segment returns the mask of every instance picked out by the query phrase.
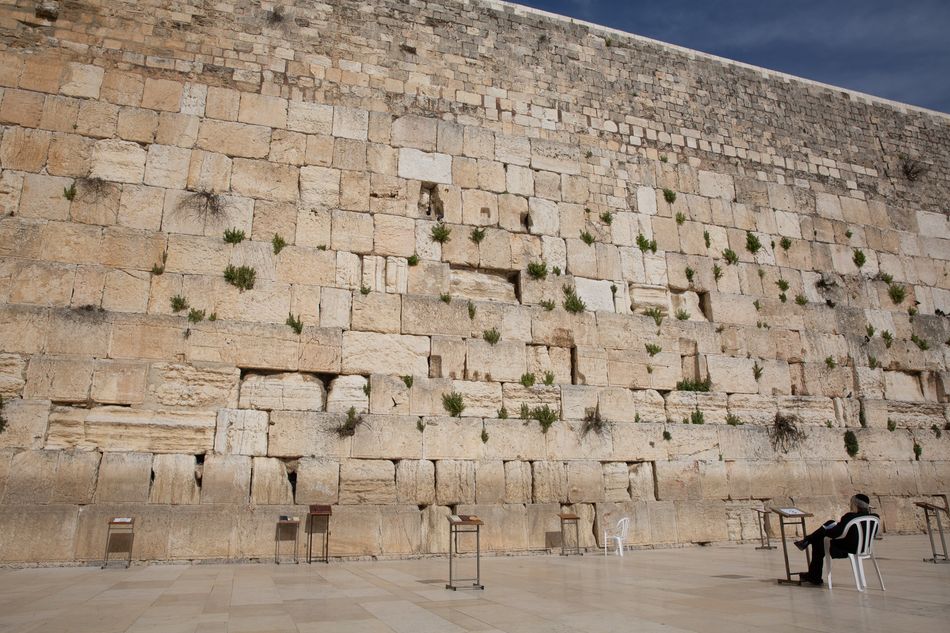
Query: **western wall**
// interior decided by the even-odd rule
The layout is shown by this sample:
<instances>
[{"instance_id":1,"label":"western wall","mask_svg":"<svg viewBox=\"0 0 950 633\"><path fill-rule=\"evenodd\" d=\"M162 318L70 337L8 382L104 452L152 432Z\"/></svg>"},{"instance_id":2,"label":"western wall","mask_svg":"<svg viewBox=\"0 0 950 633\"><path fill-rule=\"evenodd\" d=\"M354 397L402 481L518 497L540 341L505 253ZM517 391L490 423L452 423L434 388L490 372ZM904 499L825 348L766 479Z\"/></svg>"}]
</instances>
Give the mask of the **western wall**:
<instances>
[{"instance_id":1,"label":"western wall","mask_svg":"<svg viewBox=\"0 0 950 633\"><path fill-rule=\"evenodd\" d=\"M136 517L135 560L265 559L273 555L275 521L280 514L305 515L308 503L333 505L331 555L396 557L446 552L451 513L477 513L485 522L482 547L497 552L541 551L558 545L558 511L580 514L582 545L595 547L604 527L630 515L629 544L648 547L757 538L755 507L796 505L822 518L841 512L854 491L870 494L888 532L919 532L923 521L913 504L950 489L950 322L950 224L950 117L775 73L496 1L85 1L4 1L0 7L0 411L0 563L83 562L100 560L109 517Z\"/></svg>"}]
</instances>

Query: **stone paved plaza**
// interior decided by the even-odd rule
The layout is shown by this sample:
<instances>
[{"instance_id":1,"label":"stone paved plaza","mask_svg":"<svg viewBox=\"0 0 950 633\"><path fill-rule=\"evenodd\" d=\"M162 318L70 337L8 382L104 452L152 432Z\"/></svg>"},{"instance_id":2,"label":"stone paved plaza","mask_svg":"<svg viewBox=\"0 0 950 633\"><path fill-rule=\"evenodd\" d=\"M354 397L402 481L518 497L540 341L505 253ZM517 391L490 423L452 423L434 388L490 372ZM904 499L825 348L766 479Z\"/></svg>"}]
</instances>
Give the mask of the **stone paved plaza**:
<instances>
[{"instance_id":1,"label":"stone paved plaza","mask_svg":"<svg viewBox=\"0 0 950 633\"><path fill-rule=\"evenodd\" d=\"M158 565L104 570L93 568L0 569L0 632L135 632L188 633L235 632L405 633L500 632L606 632L825 631L946 631L950 608L950 565L925 564L920 560L930 550L925 536L890 536L876 544L887 590L883 593L873 585L864 596L855 590L847 561L836 561L836 589L778 586L773 580L783 572L781 550L757 551L750 544L627 552L623 558L591 552L582 557L534 556L483 559L484 592L444 590L446 559L289 565L257 564L225 565Z\"/></svg>"}]
</instances>

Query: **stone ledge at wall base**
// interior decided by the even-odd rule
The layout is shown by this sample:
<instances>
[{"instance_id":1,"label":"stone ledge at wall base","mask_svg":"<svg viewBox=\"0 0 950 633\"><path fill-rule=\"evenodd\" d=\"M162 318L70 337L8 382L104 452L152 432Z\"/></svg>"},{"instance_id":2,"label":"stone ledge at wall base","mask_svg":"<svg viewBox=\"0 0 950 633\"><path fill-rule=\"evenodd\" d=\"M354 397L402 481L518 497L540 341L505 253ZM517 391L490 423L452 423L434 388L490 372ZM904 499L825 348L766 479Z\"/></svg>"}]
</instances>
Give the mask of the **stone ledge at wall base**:
<instances>
[{"instance_id":1,"label":"stone ledge at wall base","mask_svg":"<svg viewBox=\"0 0 950 633\"><path fill-rule=\"evenodd\" d=\"M280 514L306 516L307 505L168 505L129 503L102 503L85 506L68 504L0 506L0 565L91 564L101 560L108 519L115 516L133 516L136 520L136 535L132 559L141 562L267 561L272 560L276 520ZM738 502L744 528L735 528L737 508L722 501L642 501L563 505L559 503L460 505L454 511L478 514L485 522L482 538L483 553L501 555L544 553L560 546L560 527L557 514L565 509L579 514L581 547L598 549L603 528L626 515L632 520L627 546L642 548L670 547L721 542L753 542L757 536L752 507L761 507L760 500ZM339 559L402 558L445 555L449 539L445 519L453 510L447 506L392 505L334 506L331 522L331 557ZM880 497L881 511L889 533L921 533L924 527L913 503L918 497ZM843 498L817 497L794 500L794 504L819 516L837 517L845 510ZM793 503L775 498L774 503Z\"/></svg>"}]
</instances>

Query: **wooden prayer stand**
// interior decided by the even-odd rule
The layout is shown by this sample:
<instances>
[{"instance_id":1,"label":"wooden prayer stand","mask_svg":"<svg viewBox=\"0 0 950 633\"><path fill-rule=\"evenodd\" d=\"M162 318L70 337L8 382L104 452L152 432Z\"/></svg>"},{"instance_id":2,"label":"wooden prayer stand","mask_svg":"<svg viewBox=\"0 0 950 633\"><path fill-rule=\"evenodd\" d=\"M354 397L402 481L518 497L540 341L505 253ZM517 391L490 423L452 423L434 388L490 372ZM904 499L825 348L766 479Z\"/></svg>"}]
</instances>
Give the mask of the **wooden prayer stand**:
<instances>
[{"instance_id":1,"label":"wooden prayer stand","mask_svg":"<svg viewBox=\"0 0 950 633\"><path fill-rule=\"evenodd\" d=\"M561 536L562 541L561 556L567 556L572 553L583 556L579 543L579 516L571 513L559 513ZM566 534L565 525L573 523L575 534L575 544L573 548L567 547Z\"/></svg>"},{"instance_id":2,"label":"wooden prayer stand","mask_svg":"<svg viewBox=\"0 0 950 633\"><path fill-rule=\"evenodd\" d=\"M113 537L128 537L128 557L126 563L126 568L130 568L134 538L134 517L114 517L107 523L107 530L105 550L103 561L102 570L107 567L113 539Z\"/></svg>"},{"instance_id":3,"label":"wooden prayer stand","mask_svg":"<svg viewBox=\"0 0 950 633\"><path fill-rule=\"evenodd\" d=\"M471 586L462 586L474 589L485 590L480 581L480 528L484 523L475 515L450 515L448 519L450 535L449 544L449 581L445 587L454 591L459 588L455 583L472 581ZM474 578L454 578L453 557L459 555L458 538L460 534L471 534L475 534L476 542L475 554L476 566L476 573Z\"/></svg>"},{"instance_id":4,"label":"wooden prayer stand","mask_svg":"<svg viewBox=\"0 0 950 633\"><path fill-rule=\"evenodd\" d=\"M941 519L941 513L947 513L950 517L950 511L947 506L943 507L933 504L925 502L915 502L915 505L923 509L924 511L928 535L932 550L932 558L925 558L923 562L942 563L949 563L948 552ZM935 518L943 552L939 553L936 549L931 521L931 512ZM944 499L946 505L946 496Z\"/></svg>"},{"instance_id":5,"label":"wooden prayer stand","mask_svg":"<svg viewBox=\"0 0 950 633\"><path fill-rule=\"evenodd\" d=\"M786 578L777 579L778 584L795 584L800 586L802 583L800 579L793 579L790 569L785 529L786 525L793 526L800 524L803 536L807 534L805 523L805 518L814 516L797 508L772 508L771 511L779 516L782 546L786 573ZM806 561L810 564L810 559L808 551L806 549Z\"/></svg>"},{"instance_id":6,"label":"wooden prayer stand","mask_svg":"<svg viewBox=\"0 0 950 633\"><path fill-rule=\"evenodd\" d=\"M308 542L308 553L307 560L308 564L312 562L312 551L314 527L315 520L322 518L325 523L325 530L323 538L323 562L329 563L329 538L330 534L329 523L332 513L332 509L330 505L310 505L308 516L309 523Z\"/></svg>"},{"instance_id":7,"label":"wooden prayer stand","mask_svg":"<svg viewBox=\"0 0 950 633\"><path fill-rule=\"evenodd\" d=\"M299 564L298 553L299 529L299 519L286 516L281 516L278 520L276 525L275 542L275 563L280 565L280 548L281 534L282 530L292 529L294 535L293 564Z\"/></svg>"}]
</instances>

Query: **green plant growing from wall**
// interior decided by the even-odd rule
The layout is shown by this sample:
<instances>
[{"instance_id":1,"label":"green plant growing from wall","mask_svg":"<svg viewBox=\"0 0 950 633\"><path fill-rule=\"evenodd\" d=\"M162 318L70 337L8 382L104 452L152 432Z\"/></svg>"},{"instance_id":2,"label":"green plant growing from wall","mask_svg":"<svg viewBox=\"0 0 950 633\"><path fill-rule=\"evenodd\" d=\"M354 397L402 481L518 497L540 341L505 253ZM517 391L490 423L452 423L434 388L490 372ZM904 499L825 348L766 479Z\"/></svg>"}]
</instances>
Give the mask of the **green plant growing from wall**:
<instances>
[{"instance_id":1,"label":"green plant growing from wall","mask_svg":"<svg viewBox=\"0 0 950 633\"><path fill-rule=\"evenodd\" d=\"M648 309L644 310L644 315L652 318L654 321L657 327L660 327L664 318L663 310L657 306L653 306Z\"/></svg>"},{"instance_id":2,"label":"green plant growing from wall","mask_svg":"<svg viewBox=\"0 0 950 633\"><path fill-rule=\"evenodd\" d=\"M888 284L888 294L894 305L900 305L906 297L906 288L900 284L894 283Z\"/></svg>"},{"instance_id":3,"label":"green plant growing from wall","mask_svg":"<svg viewBox=\"0 0 950 633\"><path fill-rule=\"evenodd\" d=\"M648 354L652 357L661 352L662 351L662 347L654 343L646 343L645 348Z\"/></svg>"},{"instance_id":4,"label":"green plant growing from wall","mask_svg":"<svg viewBox=\"0 0 950 633\"><path fill-rule=\"evenodd\" d=\"M583 436L593 432L598 435L602 435L608 427L608 423L603 419L600 413L599 404L594 407L586 409L583 423L581 428Z\"/></svg>"},{"instance_id":5,"label":"green plant growing from wall","mask_svg":"<svg viewBox=\"0 0 950 633\"><path fill-rule=\"evenodd\" d=\"M425 432L426 424L421 418L417 420L416 425L417 430L421 433Z\"/></svg>"},{"instance_id":6,"label":"green plant growing from wall","mask_svg":"<svg viewBox=\"0 0 950 633\"><path fill-rule=\"evenodd\" d=\"M783 237L780 241L780 246L784 251L788 251L792 245L792 240L788 237Z\"/></svg>"},{"instance_id":7,"label":"green plant growing from wall","mask_svg":"<svg viewBox=\"0 0 950 633\"><path fill-rule=\"evenodd\" d=\"M338 425L335 430L340 437L350 437L355 435L357 428L362 421L362 417L356 413L355 407L350 407L346 414L345 420Z\"/></svg>"},{"instance_id":8,"label":"green plant growing from wall","mask_svg":"<svg viewBox=\"0 0 950 633\"><path fill-rule=\"evenodd\" d=\"M789 290L790 285L788 281L782 278L781 278L776 281L776 284L779 288L781 292L785 292Z\"/></svg>"},{"instance_id":9,"label":"green plant growing from wall","mask_svg":"<svg viewBox=\"0 0 950 633\"><path fill-rule=\"evenodd\" d=\"M738 426L744 424L738 416L734 414L730 413L726 415L725 421L728 425L733 426Z\"/></svg>"},{"instance_id":10,"label":"green plant growing from wall","mask_svg":"<svg viewBox=\"0 0 950 633\"><path fill-rule=\"evenodd\" d=\"M502 406L497 412L496 414L498 419L507 419L509 416L508 412L506 408L507 407Z\"/></svg>"},{"instance_id":11,"label":"green plant growing from wall","mask_svg":"<svg viewBox=\"0 0 950 633\"><path fill-rule=\"evenodd\" d=\"M168 255L167 250L163 252L161 262L160 264L154 264L151 270L152 275L158 276L162 275L165 271L165 266L167 262L167 257Z\"/></svg>"},{"instance_id":12,"label":"green plant growing from wall","mask_svg":"<svg viewBox=\"0 0 950 633\"><path fill-rule=\"evenodd\" d=\"M911 340L919 349L923 351L928 350L930 346L928 342L915 334L911 334Z\"/></svg>"},{"instance_id":13,"label":"green plant growing from wall","mask_svg":"<svg viewBox=\"0 0 950 633\"><path fill-rule=\"evenodd\" d=\"M737 254L731 249L728 248L723 251L723 257L727 262L728 265L733 265L737 264L739 259Z\"/></svg>"},{"instance_id":14,"label":"green plant growing from wall","mask_svg":"<svg viewBox=\"0 0 950 633\"><path fill-rule=\"evenodd\" d=\"M539 302L539 305L547 311L552 311L555 307L556 303L552 300L543 300Z\"/></svg>"},{"instance_id":15,"label":"green plant growing from wall","mask_svg":"<svg viewBox=\"0 0 950 633\"><path fill-rule=\"evenodd\" d=\"M520 419L527 421L531 419L531 410L530 406L526 403L522 403L520 409L519 415Z\"/></svg>"},{"instance_id":16,"label":"green plant growing from wall","mask_svg":"<svg viewBox=\"0 0 950 633\"><path fill-rule=\"evenodd\" d=\"M443 244L451 240L451 228L441 222L439 222L432 226L430 233L431 239L435 242Z\"/></svg>"},{"instance_id":17,"label":"green plant growing from wall","mask_svg":"<svg viewBox=\"0 0 950 633\"><path fill-rule=\"evenodd\" d=\"M704 380L684 379L676 383L676 391L702 392L709 392L711 387L711 381L708 377Z\"/></svg>"},{"instance_id":18,"label":"green plant growing from wall","mask_svg":"<svg viewBox=\"0 0 950 633\"><path fill-rule=\"evenodd\" d=\"M662 434L664 441L669 441L673 438L671 434L668 430L664 430Z\"/></svg>"},{"instance_id":19,"label":"green plant growing from wall","mask_svg":"<svg viewBox=\"0 0 950 633\"><path fill-rule=\"evenodd\" d=\"M591 246L594 242L594 237L590 232L585 229L580 234L580 239L586 244Z\"/></svg>"},{"instance_id":20,"label":"green plant growing from wall","mask_svg":"<svg viewBox=\"0 0 950 633\"><path fill-rule=\"evenodd\" d=\"M696 407L690 414L689 423L696 425L702 425L705 421L703 412Z\"/></svg>"},{"instance_id":21,"label":"green plant growing from wall","mask_svg":"<svg viewBox=\"0 0 950 633\"><path fill-rule=\"evenodd\" d=\"M179 202L178 209L188 213L202 222L215 221L219 221L227 215L227 204L224 197L216 193L208 191L196 191L188 194L182 197Z\"/></svg>"},{"instance_id":22,"label":"green plant growing from wall","mask_svg":"<svg viewBox=\"0 0 950 633\"><path fill-rule=\"evenodd\" d=\"M523 386L527 388L534 386L536 379L534 372L527 372L522 375L520 381Z\"/></svg>"},{"instance_id":23,"label":"green plant growing from wall","mask_svg":"<svg viewBox=\"0 0 950 633\"><path fill-rule=\"evenodd\" d=\"M894 420L889 418L887 421L887 427L888 431L893 432L896 430L896 424Z\"/></svg>"},{"instance_id":24,"label":"green plant growing from wall","mask_svg":"<svg viewBox=\"0 0 950 633\"><path fill-rule=\"evenodd\" d=\"M878 366L878 359L873 355L868 355L868 365L871 370L876 369Z\"/></svg>"},{"instance_id":25,"label":"green plant growing from wall","mask_svg":"<svg viewBox=\"0 0 950 633\"><path fill-rule=\"evenodd\" d=\"M893 343L893 336L888 330L884 330L881 335L881 338L884 340L886 348L890 348Z\"/></svg>"},{"instance_id":26,"label":"green plant growing from wall","mask_svg":"<svg viewBox=\"0 0 950 633\"><path fill-rule=\"evenodd\" d=\"M556 377L553 371L549 370L545 372L543 380L543 384L547 386L552 386L554 383Z\"/></svg>"},{"instance_id":27,"label":"green plant growing from wall","mask_svg":"<svg viewBox=\"0 0 950 633\"><path fill-rule=\"evenodd\" d=\"M299 315L295 316L292 312L289 313L285 323L287 326L291 327L294 332L299 335L302 333L303 323Z\"/></svg>"},{"instance_id":28,"label":"green plant growing from wall","mask_svg":"<svg viewBox=\"0 0 950 633\"><path fill-rule=\"evenodd\" d=\"M550 408L550 406L546 404L535 407L531 412L531 417L539 422L542 432L546 434L549 429L558 419L558 412Z\"/></svg>"},{"instance_id":29,"label":"green plant growing from wall","mask_svg":"<svg viewBox=\"0 0 950 633\"><path fill-rule=\"evenodd\" d=\"M467 305L467 309L470 320L474 320L476 313L476 306L470 299Z\"/></svg>"},{"instance_id":30,"label":"green plant growing from wall","mask_svg":"<svg viewBox=\"0 0 950 633\"><path fill-rule=\"evenodd\" d=\"M484 240L486 233L485 228L473 228L470 233L469 239L474 243L479 244Z\"/></svg>"},{"instance_id":31,"label":"green plant growing from wall","mask_svg":"<svg viewBox=\"0 0 950 633\"><path fill-rule=\"evenodd\" d=\"M363 285L362 285L360 289L361 294L365 296L371 293L371 289L369 286Z\"/></svg>"},{"instance_id":32,"label":"green plant growing from wall","mask_svg":"<svg viewBox=\"0 0 950 633\"><path fill-rule=\"evenodd\" d=\"M574 287L564 285L563 290L565 296L563 306L570 313L575 314L583 312L586 308L585 302L577 295Z\"/></svg>"},{"instance_id":33,"label":"green plant growing from wall","mask_svg":"<svg viewBox=\"0 0 950 633\"><path fill-rule=\"evenodd\" d=\"M785 453L801 444L808 436L798 427L798 420L796 416L779 412L776 415L773 424L769 427L768 432L770 440L773 450Z\"/></svg>"},{"instance_id":34,"label":"green plant growing from wall","mask_svg":"<svg viewBox=\"0 0 950 633\"><path fill-rule=\"evenodd\" d=\"M483 331L483 339L491 345L493 346L498 343L500 339L500 335L499 331L495 328L491 328L491 329Z\"/></svg>"},{"instance_id":35,"label":"green plant growing from wall","mask_svg":"<svg viewBox=\"0 0 950 633\"><path fill-rule=\"evenodd\" d=\"M69 201L73 201L76 195L76 185L75 181L68 187L64 188L63 193L63 197Z\"/></svg>"},{"instance_id":36,"label":"green plant growing from wall","mask_svg":"<svg viewBox=\"0 0 950 633\"><path fill-rule=\"evenodd\" d=\"M758 237L751 232L747 231L746 236L746 247L747 251L754 255L756 253L760 250L762 246L760 241Z\"/></svg>"},{"instance_id":37,"label":"green plant growing from wall","mask_svg":"<svg viewBox=\"0 0 950 633\"><path fill-rule=\"evenodd\" d=\"M873 338L876 332L876 330L874 326L870 324L866 324L866 335L867 339L869 339Z\"/></svg>"},{"instance_id":38,"label":"green plant growing from wall","mask_svg":"<svg viewBox=\"0 0 950 633\"><path fill-rule=\"evenodd\" d=\"M753 375L755 380L758 381L761 377L764 371L763 367L759 365L757 361L755 361L753 367Z\"/></svg>"},{"instance_id":39,"label":"green plant growing from wall","mask_svg":"<svg viewBox=\"0 0 950 633\"><path fill-rule=\"evenodd\" d=\"M853 458L859 453L859 443L853 430L847 430L844 434L844 443L847 454Z\"/></svg>"},{"instance_id":40,"label":"green plant growing from wall","mask_svg":"<svg viewBox=\"0 0 950 633\"><path fill-rule=\"evenodd\" d=\"M402 380L406 387L406 388L411 389L414 383L414 377L411 375L404 375L403 377L402 375Z\"/></svg>"},{"instance_id":41,"label":"green plant growing from wall","mask_svg":"<svg viewBox=\"0 0 950 633\"><path fill-rule=\"evenodd\" d=\"M230 228L225 230L223 236L224 242L231 244L237 244L243 242L246 238L245 231L235 228Z\"/></svg>"},{"instance_id":42,"label":"green plant growing from wall","mask_svg":"<svg viewBox=\"0 0 950 633\"><path fill-rule=\"evenodd\" d=\"M893 281L893 276L890 274L883 271L878 271L877 278L882 281L886 284L891 284Z\"/></svg>"},{"instance_id":43,"label":"green plant growing from wall","mask_svg":"<svg viewBox=\"0 0 950 633\"><path fill-rule=\"evenodd\" d=\"M487 444L487 443L489 439L489 435L487 431L483 426L480 436L482 442Z\"/></svg>"},{"instance_id":44,"label":"green plant growing from wall","mask_svg":"<svg viewBox=\"0 0 950 633\"><path fill-rule=\"evenodd\" d=\"M795 303L800 306L805 306L808 302L807 298L802 294L797 294L795 298Z\"/></svg>"},{"instance_id":45,"label":"green plant growing from wall","mask_svg":"<svg viewBox=\"0 0 950 633\"><path fill-rule=\"evenodd\" d=\"M707 249L710 248L711 244L711 238L710 234L708 230L704 230L703 236L704 238L704 242Z\"/></svg>"},{"instance_id":46,"label":"green plant growing from wall","mask_svg":"<svg viewBox=\"0 0 950 633\"><path fill-rule=\"evenodd\" d=\"M448 304L450 304L452 299L451 294L447 293L443 293L441 294L440 295L440 299L443 303Z\"/></svg>"},{"instance_id":47,"label":"green plant growing from wall","mask_svg":"<svg viewBox=\"0 0 950 633\"><path fill-rule=\"evenodd\" d=\"M718 264L714 264L712 269L714 278L717 281L721 279L723 275L723 270Z\"/></svg>"},{"instance_id":48,"label":"green plant growing from wall","mask_svg":"<svg viewBox=\"0 0 950 633\"><path fill-rule=\"evenodd\" d=\"M636 237L636 242L639 249L643 252L651 251L653 253L657 253L657 244L655 239L649 240L641 233Z\"/></svg>"},{"instance_id":49,"label":"green plant growing from wall","mask_svg":"<svg viewBox=\"0 0 950 633\"><path fill-rule=\"evenodd\" d=\"M612 213L606 211L600 214L600 219L605 225L610 226L612 223L613 217Z\"/></svg>"},{"instance_id":50,"label":"green plant growing from wall","mask_svg":"<svg viewBox=\"0 0 950 633\"><path fill-rule=\"evenodd\" d=\"M0 433L2 433L6 430L7 422L4 413L5 402L2 396L0 396Z\"/></svg>"},{"instance_id":51,"label":"green plant growing from wall","mask_svg":"<svg viewBox=\"0 0 950 633\"><path fill-rule=\"evenodd\" d=\"M828 356L825 360L826 367L829 369L834 369L837 367L837 363L833 356Z\"/></svg>"},{"instance_id":52,"label":"green plant growing from wall","mask_svg":"<svg viewBox=\"0 0 950 633\"><path fill-rule=\"evenodd\" d=\"M548 273L546 264L543 260L539 262L529 262L527 269L528 274L532 279L541 280L545 279Z\"/></svg>"},{"instance_id":53,"label":"green plant growing from wall","mask_svg":"<svg viewBox=\"0 0 950 633\"><path fill-rule=\"evenodd\" d=\"M170 302L171 308L173 312L177 313L187 309L189 307L188 302L186 298L180 295L176 295L170 298Z\"/></svg>"},{"instance_id":54,"label":"green plant growing from wall","mask_svg":"<svg viewBox=\"0 0 950 633\"><path fill-rule=\"evenodd\" d=\"M853 249L853 255L852 260L855 265L860 270L866 262L866 257L864 253L861 249Z\"/></svg>"},{"instance_id":55,"label":"green plant growing from wall","mask_svg":"<svg viewBox=\"0 0 950 633\"><path fill-rule=\"evenodd\" d=\"M678 308L675 313L675 318L681 321L685 321L690 319L691 315L688 311L682 308Z\"/></svg>"},{"instance_id":56,"label":"green plant growing from wall","mask_svg":"<svg viewBox=\"0 0 950 633\"><path fill-rule=\"evenodd\" d=\"M273 253L276 255L280 253L287 245L287 243L281 235L275 233L271 241L272 245Z\"/></svg>"},{"instance_id":57,"label":"green plant growing from wall","mask_svg":"<svg viewBox=\"0 0 950 633\"><path fill-rule=\"evenodd\" d=\"M200 322L204 320L206 315L206 310L199 310L195 308L190 308L189 312L187 317L189 322L196 323Z\"/></svg>"},{"instance_id":58,"label":"green plant growing from wall","mask_svg":"<svg viewBox=\"0 0 950 633\"><path fill-rule=\"evenodd\" d=\"M255 283L256 273L255 269L247 266L236 267L232 265L228 265L224 272L224 277L226 282L236 287L241 291L253 289Z\"/></svg>"},{"instance_id":59,"label":"green plant growing from wall","mask_svg":"<svg viewBox=\"0 0 950 633\"><path fill-rule=\"evenodd\" d=\"M465 408L463 397L460 393L454 391L443 395L442 400L444 410L454 417L460 417Z\"/></svg>"},{"instance_id":60,"label":"green plant growing from wall","mask_svg":"<svg viewBox=\"0 0 950 633\"><path fill-rule=\"evenodd\" d=\"M556 266L554 266L551 271L554 276L559 276L561 275L561 271L560 267Z\"/></svg>"},{"instance_id":61,"label":"green plant growing from wall","mask_svg":"<svg viewBox=\"0 0 950 633\"><path fill-rule=\"evenodd\" d=\"M407 258L407 262L408 266L413 267L419 264L420 259L418 255L414 253Z\"/></svg>"},{"instance_id":62,"label":"green plant growing from wall","mask_svg":"<svg viewBox=\"0 0 950 633\"><path fill-rule=\"evenodd\" d=\"M676 200L677 196L676 192L673 191L667 188L663 188L663 197L665 201L669 204L673 204Z\"/></svg>"},{"instance_id":63,"label":"green plant growing from wall","mask_svg":"<svg viewBox=\"0 0 950 633\"><path fill-rule=\"evenodd\" d=\"M923 450L921 446L916 440L913 445L913 452L915 457L915 461L919 461L922 455Z\"/></svg>"},{"instance_id":64,"label":"green plant growing from wall","mask_svg":"<svg viewBox=\"0 0 950 633\"><path fill-rule=\"evenodd\" d=\"M692 267L687 266L684 272L687 280L691 285L693 281L695 276L695 271Z\"/></svg>"},{"instance_id":65,"label":"green plant growing from wall","mask_svg":"<svg viewBox=\"0 0 950 633\"><path fill-rule=\"evenodd\" d=\"M681 212L677 212L675 216L675 220L677 225L681 225L685 223L686 219L686 218L685 214Z\"/></svg>"},{"instance_id":66,"label":"green plant growing from wall","mask_svg":"<svg viewBox=\"0 0 950 633\"><path fill-rule=\"evenodd\" d=\"M780 293L778 297L781 303L786 303L787 301L787 297L786 293L782 292L783 293Z\"/></svg>"}]
</instances>

